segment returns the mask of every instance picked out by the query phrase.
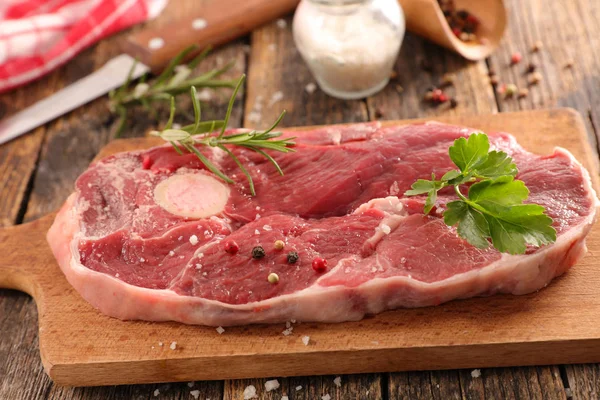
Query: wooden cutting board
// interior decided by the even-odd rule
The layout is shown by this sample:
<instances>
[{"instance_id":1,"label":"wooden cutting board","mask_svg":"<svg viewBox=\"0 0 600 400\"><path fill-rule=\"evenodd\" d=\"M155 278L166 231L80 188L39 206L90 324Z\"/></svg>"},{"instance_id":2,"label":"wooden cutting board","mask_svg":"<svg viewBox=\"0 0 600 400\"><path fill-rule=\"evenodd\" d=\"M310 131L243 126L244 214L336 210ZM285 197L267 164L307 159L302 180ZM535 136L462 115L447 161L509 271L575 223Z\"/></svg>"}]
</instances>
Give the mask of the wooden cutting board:
<instances>
[{"instance_id":1,"label":"wooden cutting board","mask_svg":"<svg viewBox=\"0 0 600 400\"><path fill-rule=\"evenodd\" d=\"M283 324L228 328L220 335L214 328L173 323L125 322L102 315L83 300L70 286L59 269L46 243L45 235L55 215L50 215L37 221L0 231L0 287L20 289L33 296L38 307L41 358L47 372L56 383L77 386L260 377L504 366L600 362L600 229L596 226L587 239L589 253L577 266L540 292L524 296L498 296L458 301L431 308L396 310L355 322L336 324L301 323L295 325L292 335L283 336ZM513 133L524 147L535 153L548 154L555 145L568 148L591 172L598 189L596 158L589 145L581 117L572 110L562 109L479 116L443 118L437 120L469 126L488 132L502 130ZM116 140L103 149L99 157L122 151L148 147L158 142L150 139ZM306 347L301 340L303 336L310 336L310 344ZM405 123L413 121L393 121L385 124ZM170 348L171 342L177 342L175 351Z\"/></svg>"}]
</instances>

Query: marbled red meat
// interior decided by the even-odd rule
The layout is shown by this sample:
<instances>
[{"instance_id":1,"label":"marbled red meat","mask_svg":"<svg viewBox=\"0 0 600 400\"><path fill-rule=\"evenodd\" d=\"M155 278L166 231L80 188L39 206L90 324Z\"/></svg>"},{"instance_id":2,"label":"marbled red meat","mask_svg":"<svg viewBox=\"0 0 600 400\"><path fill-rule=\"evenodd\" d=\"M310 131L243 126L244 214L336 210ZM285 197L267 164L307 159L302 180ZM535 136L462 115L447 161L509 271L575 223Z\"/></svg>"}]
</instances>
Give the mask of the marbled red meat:
<instances>
[{"instance_id":1,"label":"marbled red meat","mask_svg":"<svg viewBox=\"0 0 600 400\"><path fill-rule=\"evenodd\" d=\"M287 134L297 136L296 153L272 154L286 174L282 177L266 159L246 150L232 149L252 174L258 195L250 197L247 180L231 159L218 150L199 149L236 182L223 189L227 196L221 211L199 218L184 216L165 205L158 188L175 177L191 177L189 187L180 187L175 197L203 198L202 188L194 188L194 183L212 176L193 154L181 156L168 145L147 150L117 154L94 163L76 182L76 189L59 214L47 237L65 275L82 296L106 314L124 319L173 320L194 324L229 325L292 320L333 321L355 320L387 309L433 305L458 298L504 293L522 294L538 290L573 265L585 252L585 237L595 218L597 200L586 171L565 149L556 149L552 155L540 156L527 152L509 134L489 133L491 145L512 155L519 169L519 176L531 190L530 201L545 206L559 235L556 243L518 256L503 255L491 248L483 250L471 246L443 223L441 215L453 192L442 191L431 215L423 215L423 197L406 198L403 194L416 179L440 175L453 167L447 149L456 138L469 135L471 129L434 123L381 128L377 123L324 128ZM327 261L326 271L314 270L312 263L317 257ZM264 247L265 257L255 259L251 254L256 245ZM239 250L226 252L225 243L234 241ZM290 250L299 254L296 263L287 262ZM286 242L283 251L274 249L276 239ZM280 280L272 284L266 277L275 272Z\"/></svg>"}]
</instances>

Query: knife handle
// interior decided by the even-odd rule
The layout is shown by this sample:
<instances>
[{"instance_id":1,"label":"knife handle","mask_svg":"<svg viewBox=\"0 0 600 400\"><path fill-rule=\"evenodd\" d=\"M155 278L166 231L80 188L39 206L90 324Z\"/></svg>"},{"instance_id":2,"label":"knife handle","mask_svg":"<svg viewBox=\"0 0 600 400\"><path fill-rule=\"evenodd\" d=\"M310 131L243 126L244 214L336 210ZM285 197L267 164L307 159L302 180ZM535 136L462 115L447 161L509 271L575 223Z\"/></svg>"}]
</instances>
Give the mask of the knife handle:
<instances>
[{"instance_id":1,"label":"knife handle","mask_svg":"<svg viewBox=\"0 0 600 400\"><path fill-rule=\"evenodd\" d=\"M298 4L300 0L213 0L200 7L190 16L159 28L148 28L130 36L127 41L124 50L144 64L150 67L153 72L158 72L167 65L169 61L183 50L195 44L201 50L210 45L215 47L235 39L272 20L291 12Z\"/></svg>"}]
</instances>

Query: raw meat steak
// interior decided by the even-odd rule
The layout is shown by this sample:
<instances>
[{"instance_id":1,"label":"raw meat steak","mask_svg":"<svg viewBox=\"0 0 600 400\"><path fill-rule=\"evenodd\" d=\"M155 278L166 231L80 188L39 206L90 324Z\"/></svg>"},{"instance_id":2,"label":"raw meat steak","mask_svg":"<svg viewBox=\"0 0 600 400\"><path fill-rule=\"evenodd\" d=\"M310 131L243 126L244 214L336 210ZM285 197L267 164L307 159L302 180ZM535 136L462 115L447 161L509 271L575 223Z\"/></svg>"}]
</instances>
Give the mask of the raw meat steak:
<instances>
[{"instance_id":1,"label":"raw meat steak","mask_svg":"<svg viewBox=\"0 0 600 400\"><path fill-rule=\"evenodd\" d=\"M538 156L523 150L510 134L489 134L491 145L512 155L531 193L529 201L544 205L559 235L556 243L516 256L475 248L457 236L454 228L444 225L441 214L452 193L442 191L431 216L423 215L423 196L406 198L402 195L416 179L442 174L453 167L447 152L454 139L468 135L471 129L435 123L380 128L379 124L361 124L298 132L296 153L273 155L286 173L281 177L267 160L242 148L234 150L254 177L257 195L251 198L245 176L221 151L200 149L236 182L230 186L218 180L192 155L179 156L169 145L142 151L118 154L96 162L76 181L76 189L63 207L48 234L48 241L67 279L86 300L106 314L122 319L173 320L190 324L229 325L295 320L335 322L353 320L394 308L436 305L450 300L501 293L524 294L538 290L576 263L586 253L585 238L595 219L598 202L587 172L565 149L557 148L552 155ZM312 262L318 258L328 262L324 271L313 269ZM253 248L262 245L265 257L253 259ZM283 251L274 249L276 239L286 242ZM292 250L299 256L295 264L287 260ZM267 277L274 272L280 279L272 284Z\"/></svg>"}]
</instances>

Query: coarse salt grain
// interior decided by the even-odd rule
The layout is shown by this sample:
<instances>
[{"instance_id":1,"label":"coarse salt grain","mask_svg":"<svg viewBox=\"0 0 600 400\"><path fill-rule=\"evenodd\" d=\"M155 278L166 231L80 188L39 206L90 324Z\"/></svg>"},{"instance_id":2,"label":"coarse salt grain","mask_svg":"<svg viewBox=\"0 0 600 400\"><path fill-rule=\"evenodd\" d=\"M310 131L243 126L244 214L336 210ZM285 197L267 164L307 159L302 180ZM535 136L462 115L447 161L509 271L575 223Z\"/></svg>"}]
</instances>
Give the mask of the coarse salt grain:
<instances>
[{"instance_id":1,"label":"coarse salt grain","mask_svg":"<svg viewBox=\"0 0 600 400\"><path fill-rule=\"evenodd\" d=\"M331 396L328 394L326 394L322 396L321 399L324 400L331 400Z\"/></svg>"},{"instance_id":2,"label":"coarse salt grain","mask_svg":"<svg viewBox=\"0 0 600 400\"><path fill-rule=\"evenodd\" d=\"M226 330L222 327L220 326L216 328L216 330L219 334L223 334L225 331Z\"/></svg>"},{"instance_id":3,"label":"coarse salt grain","mask_svg":"<svg viewBox=\"0 0 600 400\"><path fill-rule=\"evenodd\" d=\"M297 391L298 391L302 390L302 386L298 386L294 389Z\"/></svg>"},{"instance_id":4,"label":"coarse salt grain","mask_svg":"<svg viewBox=\"0 0 600 400\"><path fill-rule=\"evenodd\" d=\"M308 83L305 87L306 92L309 94L311 94L315 92L317 88L317 86L315 83L311 82L312 83Z\"/></svg>"},{"instance_id":5,"label":"coarse salt grain","mask_svg":"<svg viewBox=\"0 0 600 400\"><path fill-rule=\"evenodd\" d=\"M197 18L192 21L192 28L195 30L200 30L206 28L207 24L208 25L206 20L202 18Z\"/></svg>"},{"instance_id":6,"label":"coarse salt grain","mask_svg":"<svg viewBox=\"0 0 600 400\"><path fill-rule=\"evenodd\" d=\"M286 20L282 19L278 19L276 22L277 27L281 29L283 29L287 27L287 23Z\"/></svg>"},{"instance_id":7,"label":"coarse salt grain","mask_svg":"<svg viewBox=\"0 0 600 400\"><path fill-rule=\"evenodd\" d=\"M261 232L257 229L256 228L254 234L257 235L261 234L259 233Z\"/></svg>"},{"instance_id":8,"label":"coarse salt grain","mask_svg":"<svg viewBox=\"0 0 600 400\"><path fill-rule=\"evenodd\" d=\"M291 327L289 328L284 330L282 333L284 336L288 336L292 334L293 330L293 327Z\"/></svg>"},{"instance_id":9,"label":"coarse salt grain","mask_svg":"<svg viewBox=\"0 0 600 400\"><path fill-rule=\"evenodd\" d=\"M289 321L287 321L286 324L286 328L290 328L292 323Z\"/></svg>"},{"instance_id":10,"label":"coarse salt grain","mask_svg":"<svg viewBox=\"0 0 600 400\"><path fill-rule=\"evenodd\" d=\"M264 225L263 228L266 231L272 231L273 228L269 225Z\"/></svg>"},{"instance_id":11,"label":"coarse salt grain","mask_svg":"<svg viewBox=\"0 0 600 400\"><path fill-rule=\"evenodd\" d=\"M270 100L269 105L270 106L280 101L284 98L284 95L282 91L277 91L271 96Z\"/></svg>"},{"instance_id":12,"label":"coarse salt grain","mask_svg":"<svg viewBox=\"0 0 600 400\"><path fill-rule=\"evenodd\" d=\"M174 256L175 253L173 251L169 251L169 256Z\"/></svg>"},{"instance_id":13,"label":"coarse salt grain","mask_svg":"<svg viewBox=\"0 0 600 400\"><path fill-rule=\"evenodd\" d=\"M308 336L304 336L303 338L302 336L302 341L305 346L309 346L308 345L310 341L310 337Z\"/></svg>"},{"instance_id":14,"label":"coarse salt grain","mask_svg":"<svg viewBox=\"0 0 600 400\"><path fill-rule=\"evenodd\" d=\"M338 387L341 387L341 378L342 377L338 376L333 380L334 384Z\"/></svg>"},{"instance_id":15,"label":"coarse salt grain","mask_svg":"<svg viewBox=\"0 0 600 400\"><path fill-rule=\"evenodd\" d=\"M187 386L191 388L192 387L193 387L195 383L193 382L189 382L188 381Z\"/></svg>"},{"instance_id":16,"label":"coarse salt grain","mask_svg":"<svg viewBox=\"0 0 600 400\"><path fill-rule=\"evenodd\" d=\"M121 275L119 273L116 273L115 277L117 278Z\"/></svg>"},{"instance_id":17,"label":"coarse salt grain","mask_svg":"<svg viewBox=\"0 0 600 400\"><path fill-rule=\"evenodd\" d=\"M248 113L248 121L253 123L257 123L261 121L261 116L260 112L256 111L250 111L252 112Z\"/></svg>"},{"instance_id":18,"label":"coarse salt grain","mask_svg":"<svg viewBox=\"0 0 600 400\"><path fill-rule=\"evenodd\" d=\"M283 395L281 398L281 400L289 400L289 397L287 395Z\"/></svg>"},{"instance_id":19,"label":"coarse salt grain","mask_svg":"<svg viewBox=\"0 0 600 400\"><path fill-rule=\"evenodd\" d=\"M179 236L178 238L178 242L179 241L183 240L183 236Z\"/></svg>"},{"instance_id":20,"label":"coarse salt grain","mask_svg":"<svg viewBox=\"0 0 600 400\"><path fill-rule=\"evenodd\" d=\"M207 102L211 100L213 96L211 91L207 89L204 89L199 92L197 92L196 97L198 100Z\"/></svg>"},{"instance_id":21,"label":"coarse salt grain","mask_svg":"<svg viewBox=\"0 0 600 400\"><path fill-rule=\"evenodd\" d=\"M481 372L480 369L474 369L471 373L472 378L478 378L481 376Z\"/></svg>"},{"instance_id":22,"label":"coarse salt grain","mask_svg":"<svg viewBox=\"0 0 600 400\"><path fill-rule=\"evenodd\" d=\"M198 263L198 264L195 265L195 266L197 270L201 270L203 266L203 265Z\"/></svg>"},{"instance_id":23,"label":"coarse salt grain","mask_svg":"<svg viewBox=\"0 0 600 400\"><path fill-rule=\"evenodd\" d=\"M198 390L192 390L194 391L190 391L190 395L194 397L194 399L198 399L200 394L200 391Z\"/></svg>"},{"instance_id":24,"label":"coarse salt grain","mask_svg":"<svg viewBox=\"0 0 600 400\"><path fill-rule=\"evenodd\" d=\"M159 389L155 389L155 392L154 390L153 394L156 398L160 393L160 390Z\"/></svg>"},{"instance_id":25,"label":"coarse salt grain","mask_svg":"<svg viewBox=\"0 0 600 400\"><path fill-rule=\"evenodd\" d=\"M565 396L568 398L572 398L573 396L572 389L569 388L565 388Z\"/></svg>"},{"instance_id":26,"label":"coarse salt grain","mask_svg":"<svg viewBox=\"0 0 600 400\"><path fill-rule=\"evenodd\" d=\"M268 392L278 389L280 386L280 385L277 379L273 379L275 380L269 380L265 382L265 390Z\"/></svg>"},{"instance_id":27,"label":"coarse salt grain","mask_svg":"<svg viewBox=\"0 0 600 400\"><path fill-rule=\"evenodd\" d=\"M382 232L387 235L388 234L391 232L391 228L387 225L385 224L381 224L381 228L380 226Z\"/></svg>"},{"instance_id":28,"label":"coarse salt grain","mask_svg":"<svg viewBox=\"0 0 600 400\"><path fill-rule=\"evenodd\" d=\"M148 48L155 50L159 49L163 47L165 43L163 39L159 37L155 37L157 38L152 38L148 43Z\"/></svg>"},{"instance_id":29,"label":"coarse salt grain","mask_svg":"<svg viewBox=\"0 0 600 400\"><path fill-rule=\"evenodd\" d=\"M163 342L158 342L158 345L162 347L163 346Z\"/></svg>"},{"instance_id":30,"label":"coarse salt grain","mask_svg":"<svg viewBox=\"0 0 600 400\"><path fill-rule=\"evenodd\" d=\"M199 241L197 236L196 235L192 235L189 239L190 244L195 245L197 245Z\"/></svg>"},{"instance_id":31,"label":"coarse salt grain","mask_svg":"<svg viewBox=\"0 0 600 400\"><path fill-rule=\"evenodd\" d=\"M173 342L170 344L170 348L171 350L175 350L177 346L177 342L173 341L175 342Z\"/></svg>"},{"instance_id":32,"label":"coarse salt grain","mask_svg":"<svg viewBox=\"0 0 600 400\"><path fill-rule=\"evenodd\" d=\"M397 181L394 181L392 185L390 187L389 192L390 190L390 195L395 196L399 194L400 190L399 191L399 186Z\"/></svg>"},{"instance_id":33,"label":"coarse salt grain","mask_svg":"<svg viewBox=\"0 0 600 400\"><path fill-rule=\"evenodd\" d=\"M144 258L140 258L140 262L143 262L141 263L145 262L145 259Z\"/></svg>"},{"instance_id":34,"label":"coarse salt grain","mask_svg":"<svg viewBox=\"0 0 600 400\"><path fill-rule=\"evenodd\" d=\"M243 395L244 400L248 400L256 398L258 398L257 393L256 395L256 390L255 386L251 385L248 385L244 390Z\"/></svg>"}]
</instances>

